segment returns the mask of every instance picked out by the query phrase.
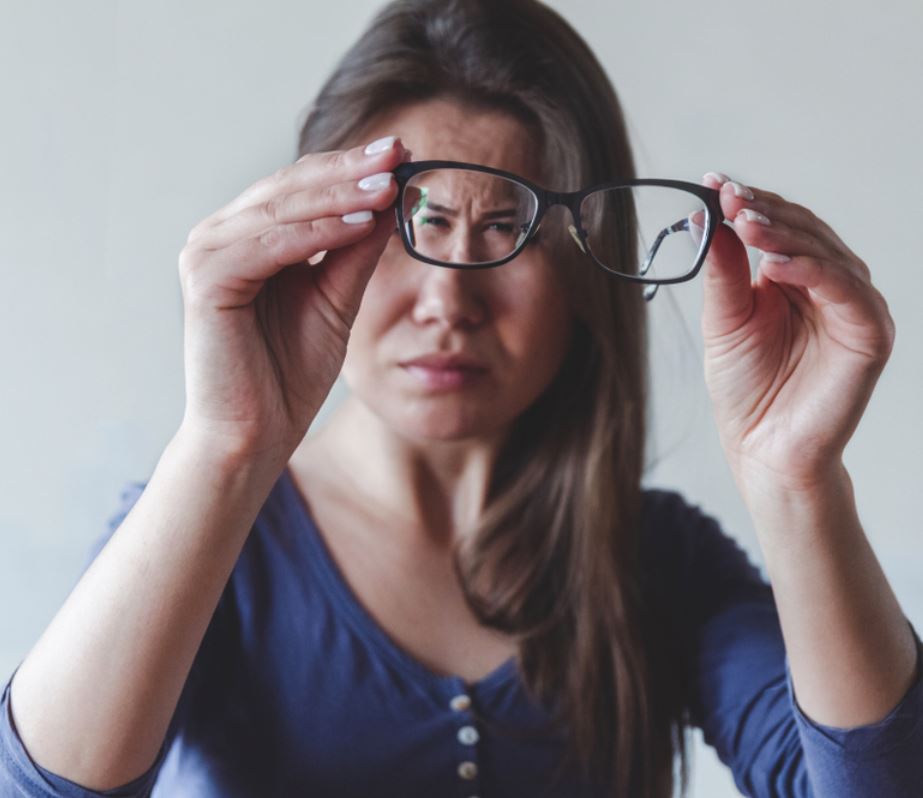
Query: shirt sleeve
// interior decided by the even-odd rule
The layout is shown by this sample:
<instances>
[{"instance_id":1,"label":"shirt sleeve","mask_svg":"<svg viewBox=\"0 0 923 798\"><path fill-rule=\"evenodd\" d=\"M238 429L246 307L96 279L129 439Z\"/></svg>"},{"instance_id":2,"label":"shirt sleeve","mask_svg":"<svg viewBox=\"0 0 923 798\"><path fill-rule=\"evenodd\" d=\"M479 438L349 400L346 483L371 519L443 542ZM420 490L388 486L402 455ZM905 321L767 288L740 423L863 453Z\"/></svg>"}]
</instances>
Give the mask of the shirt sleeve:
<instances>
[{"instance_id":1,"label":"shirt sleeve","mask_svg":"<svg viewBox=\"0 0 923 798\"><path fill-rule=\"evenodd\" d=\"M10 689L15 669L3 690L0 700L0 796L7 798L141 798L150 794L167 750L169 741L175 727L171 723L171 729L154 763L149 770L131 782L102 792L91 790L41 767L31 757L17 731L10 702ZM84 564L84 572L124 519L143 491L145 483L132 482L122 491L118 511L109 519L106 530L92 545Z\"/></svg>"},{"instance_id":2,"label":"shirt sleeve","mask_svg":"<svg viewBox=\"0 0 923 798\"><path fill-rule=\"evenodd\" d=\"M910 628L917 642L918 666L915 681L896 707L879 723L845 729L823 726L810 719L797 704L772 589L737 543L723 533L714 519L686 505L691 559L691 649L693 666L691 716L721 761L729 767L740 791L750 798L906 798L919 794L923 783L923 681L919 670L921 643L911 623Z\"/></svg>"}]
</instances>

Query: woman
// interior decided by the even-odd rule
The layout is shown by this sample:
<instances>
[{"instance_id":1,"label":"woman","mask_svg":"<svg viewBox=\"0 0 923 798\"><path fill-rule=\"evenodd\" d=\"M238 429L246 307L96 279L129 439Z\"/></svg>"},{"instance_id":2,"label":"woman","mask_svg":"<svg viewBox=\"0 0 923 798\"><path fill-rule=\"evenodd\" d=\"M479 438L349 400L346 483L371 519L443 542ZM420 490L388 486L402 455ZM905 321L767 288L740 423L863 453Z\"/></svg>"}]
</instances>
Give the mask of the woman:
<instances>
[{"instance_id":1,"label":"woman","mask_svg":"<svg viewBox=\"0 0 923 798\"><path fill-rule=\"evenodd\" d=\"M298 162L259 182L194 228L179 260L185 308L187 403L183 422L147 483L130 490L93 563L5 690L0 781L8 794L82 796L159 795L519 795L670 796L675 752L685 766L683 729L700 725L747 795L905 796L923 780L923 691L916 668L919 646L861 530L841 455L890 352L894 325L865 265L810 210L712 173L704 179L733 228L717 226L704 269L706 376L728 460L758 530L772 589L714 522L671 493L640 490L644 425L644 299L637 283L617 278L592 263L621 264L633 253L623 237L590 242L565 214L549 211L540 230L524 226L515 257L493 269L439 268L404 250L468 224L464 215L496 198L452 184L456 207L437 209L438 187L418 183L417 204L429 213L418 228L395 230L394 206L410 163L436 159L482 166L563 192L635 175L621 113L611 86L588 48L557 14L531 0L501 3L407 0L387 6L329 79L303 126ZM305 434L341 369L352 393L321 430ZM446 263L482 263L469 238L452 237ZM478 242L516 232L499 210ZM758 278L752 283L744 244L765 250Z\"/></svg>"}]
</instances>

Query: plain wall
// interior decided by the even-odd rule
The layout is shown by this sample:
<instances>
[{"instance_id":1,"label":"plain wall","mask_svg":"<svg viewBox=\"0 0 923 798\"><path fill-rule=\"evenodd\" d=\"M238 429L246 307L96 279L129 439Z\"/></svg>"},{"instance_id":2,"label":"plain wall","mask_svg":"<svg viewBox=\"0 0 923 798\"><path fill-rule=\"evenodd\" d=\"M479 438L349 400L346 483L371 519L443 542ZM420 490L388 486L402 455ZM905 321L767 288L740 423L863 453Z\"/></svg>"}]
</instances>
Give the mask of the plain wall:
<instances>
[{"instance_id":1,"label":"plain wall","mask_svg":"<svg viewBox=\"0 0 923 798\"><path fill-rule=\"evenodd\" d=\"M292 160L302 112L341 53L352 42L380 3L260 2L4 2L0 2L0 356L3 364L0 481L0 675L7 679L74 586L90 543L103 529L125 481L147 478L181 418L183 405L182 312L176 260L189 228L255 180ZM625 108L640 176L698 180L709 169L775 192L815 210L867 263L898 324L893 356L846 455L865 529L909 618L923 626L923 549L918 506L923 384L919 199L923 6L916 0L884 2L669 2L558 0L552 2L590 42L610 74ZM648 483L675 488L716 516L761 565L759 548L718 443L702 376L699 324L702 285L698 281L663 290L652 304L655 412ZM738 796L728 773L706 746L696 745L693 796Z\"/></svg>"}]
</instances>

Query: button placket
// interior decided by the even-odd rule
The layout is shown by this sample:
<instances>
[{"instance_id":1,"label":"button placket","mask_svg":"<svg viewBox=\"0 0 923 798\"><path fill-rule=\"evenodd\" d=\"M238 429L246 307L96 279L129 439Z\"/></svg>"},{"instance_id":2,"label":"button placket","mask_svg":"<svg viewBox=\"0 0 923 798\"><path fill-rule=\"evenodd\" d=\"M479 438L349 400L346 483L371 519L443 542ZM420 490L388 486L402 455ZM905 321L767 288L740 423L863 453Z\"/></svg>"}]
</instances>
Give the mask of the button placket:
<instances>
[{"instance_id":1,"label":"button placket","mask_svg":"<svg viewBox=\"0 0 923 798\"><path fill-rule=\"evenodd\" d=\"M463 725L459 727L456 733L456 738L459 744L463 749L461 753L462 758L457 767L457 774L460 781L468 786L463 791L467 798L476 798L478 790L479 767L477 761L477 752L476 745L480 739L480 735L474 723L474 719L470 712L472 705L471 697L463 692L452 698L449 703L450 710L462 717Z\"/></svg>"}]
</instances>

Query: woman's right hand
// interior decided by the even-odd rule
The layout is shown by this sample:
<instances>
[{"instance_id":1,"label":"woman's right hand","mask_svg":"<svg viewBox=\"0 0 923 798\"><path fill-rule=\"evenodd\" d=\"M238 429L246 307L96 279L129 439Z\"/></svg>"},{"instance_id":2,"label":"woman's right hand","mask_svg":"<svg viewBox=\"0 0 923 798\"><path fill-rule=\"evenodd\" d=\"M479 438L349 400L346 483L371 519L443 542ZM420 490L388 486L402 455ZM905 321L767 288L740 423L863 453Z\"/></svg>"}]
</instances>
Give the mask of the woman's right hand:
<instances>
[{"instance_id":1,"label":"woman's right hand","mask_svg":"<svg viewBox=\"0 0 923 798\"><path fill-rule=\"evenodd\" d=\"M364 289L396 224L391 209L398 191L391 170L411 155L397 138L387 137L364 148L309 154L257 183L192 229L178 262L184 305L184 347L186 403L181 430L214 451L250 459L259 456L287 459L300 442L340 372L350 332ZM372 188L361 189L358 181L371 176ZM365 211L375 211L368 221L354 221Z\"/></svg>"}]
</instances>

